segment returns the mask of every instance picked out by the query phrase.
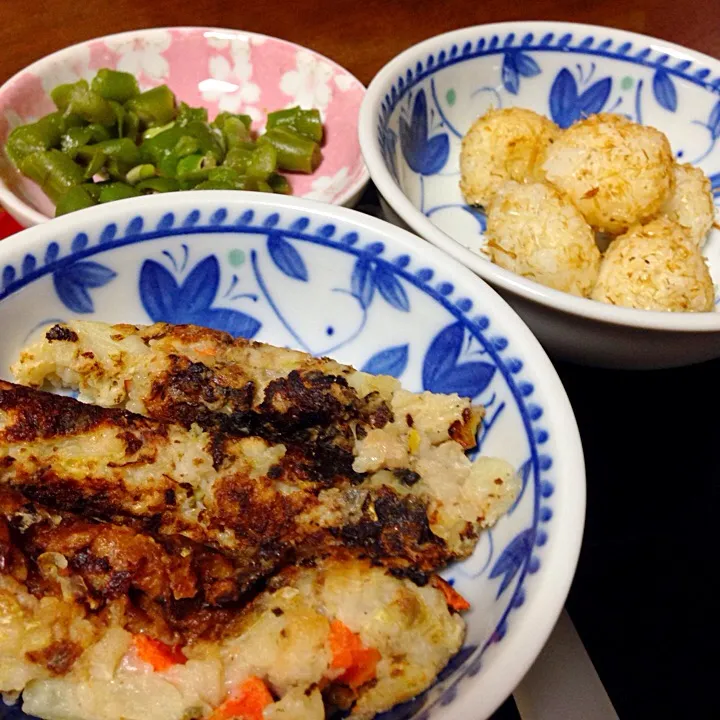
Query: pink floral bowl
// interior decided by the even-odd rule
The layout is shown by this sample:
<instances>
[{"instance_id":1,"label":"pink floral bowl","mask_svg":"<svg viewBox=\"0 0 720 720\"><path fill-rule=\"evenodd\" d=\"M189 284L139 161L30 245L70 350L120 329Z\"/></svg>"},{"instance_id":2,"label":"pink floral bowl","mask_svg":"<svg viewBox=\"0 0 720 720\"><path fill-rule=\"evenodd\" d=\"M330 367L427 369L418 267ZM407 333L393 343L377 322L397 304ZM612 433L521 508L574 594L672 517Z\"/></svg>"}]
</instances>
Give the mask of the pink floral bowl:
<instances>
[{"instance_id":1,"label":"pink floral bowl","mask_svg":"<svg viewBox=\"0 0 720 720\"><path fill-rule=\"evenodd\" d=\"M341 66L313 51L280 39L236 30L195 27L174 27L139 30L107 36L71 46L37 61L8 80L0 89L0 143L3 147L9 133L15 126L32 121L55 109L48 93L57 85L93 77L99 68L107 67L134 73L142 90L166 82L179 99L191 105L207 107L211 118L219 111L241 112L252 116L256 128L261 128L268 111L297 105L320 110L326 127L322 163L313 175L292 175L290 179L294 195L338 205L352 206L357 202L369 178L359 147L358 136L358 114L366 88ZM0 152L0 202L19 223L27 227L47 221L55 215L53 205L36 184L21 175L8 160L4 152Z\"/></svg>"}]
</instances>

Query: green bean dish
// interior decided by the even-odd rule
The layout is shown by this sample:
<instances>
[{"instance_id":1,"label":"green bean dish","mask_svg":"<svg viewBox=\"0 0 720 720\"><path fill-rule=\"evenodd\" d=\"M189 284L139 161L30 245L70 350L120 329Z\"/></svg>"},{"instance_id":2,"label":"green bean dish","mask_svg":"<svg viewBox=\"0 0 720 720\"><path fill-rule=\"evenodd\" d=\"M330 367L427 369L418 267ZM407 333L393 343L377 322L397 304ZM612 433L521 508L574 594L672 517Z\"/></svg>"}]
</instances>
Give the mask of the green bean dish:
<instances>
[{"instance_id":1,"label":"green bean dish","mask_svg":"<svg viewBox=\"0 0 720 720\"><path fill-rule=\"evenodd\" d=\"M30 124L19 126L10 133L6 145L7 155L20 172L38 184L56 206L56 216L106 202L147 194L193 189L235 189L290 194L290 182L278 171L312 173L320 164L323 126L319 111L295 107L268 113L265 131L260 136L252 131L250 116L223 112L209 123L207 109L178 102L167 84L141 92L133 74L101 68L91 82L84 80L55 87L50 94L57 110Z\"/></svg>"}]
</instances>

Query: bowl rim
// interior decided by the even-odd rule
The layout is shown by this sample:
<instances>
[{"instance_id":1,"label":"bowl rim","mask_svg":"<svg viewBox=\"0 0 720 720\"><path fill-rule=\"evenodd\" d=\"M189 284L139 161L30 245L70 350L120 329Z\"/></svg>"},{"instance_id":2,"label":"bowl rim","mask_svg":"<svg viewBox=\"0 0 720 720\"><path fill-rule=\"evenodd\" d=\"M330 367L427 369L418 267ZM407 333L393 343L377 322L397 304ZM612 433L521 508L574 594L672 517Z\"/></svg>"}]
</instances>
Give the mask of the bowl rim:
<instances>
[{"instance_id":1,"label":"bowl rim","mask_svg":"<svg viewBox=\"0 0 720 720\"><path fill-rule=\"evenodd\" d=\"M552 517L557 522L551 534L552 551L545 556L539 574L545 580L528 593L522 611L509 620L510 629L484 670L481 696L476 681L468 681L452 705L452 716L440 709L442 717L478 717L478 702L487 708L488 718L512 692L540 653L555 625L565 603L579 558L585 521L586 493L585 462L578 425L564 386L545 351L519 315L488 283L456 260L432 245L418 246L416 235L385 221L351 209L290 196L277 197L255 192L216 191L188 191L174 196L170 202L165 194L128 199L79 211L19 232L0 243L0 267L9 262L20 262L25 255L43 251L48 241L103 227L109 223L145 213L179 212L179 206L212 210L221 207L304 213L318 221L341 221L390 244L394 251L405 252L442 272L464 288L462 293L490 308L491 319L501 324L503 334L521 350L522 360L532 367L535 386L540 385L544 403L552 412L551 436L557 436L556 455L562 456L562 463L553 463L556 470L555 494L563 510Z\"/></svg>"},{"instance_id":2,"label":"bowl rim","mask_svg":"<svg viewBox=\"0 0 720 720\"><path fill-rule=\"evenodd\" d=\"M422 57L441 49L451 43L457 44L479 35L544 31L560 34L564 28L569 32L614 34L621 39L644 43L661 53L683 57L712 68L720 75L720 60L691 49L650 36L607 26L576 23L526 20L475 25L443 33L415 44L386 63L371 81L360 109L359 135L361 149L372 180L387 203L413 231L450 255L496 286L545 307L589 320L646 330L687 333L720 333L720 312L690 313L642 310L611 305L573 295L547 287L502 268L465 247L431 222L415 207L396 183L386 166L379 147L376 128L382 101L390 86Z\"/></svg>"},{"instance_id":3,"label":"bowl rim","mask_svg":"<svg viewBox=\"0 0 720 720\"><path fill-rule=\"evenodd\" d=\"M61 59L66 54L94 42L135 38L145 33L160 31L201 31L205 33L211 32L245 36L251 39L256 38L278 42L298 50L303 50L328 63L354 80L362 90L363 101L367 91L367 87L354 74L334 60L313 49L283 38L244 30L211 26L176 25L178 26L167 26L148 27L93 37L59 49L34 61L16 72L0 85L0 100L6 90L28 71L38 73L45 65ZM22 217L32 226L44 223L55 218L44 215L22 199L10 188L0 173L0 205L12 208L10 215ZM331 204L342 205L359 198L370 179L370 173L361 151L359 158L362 164L362 171L355 182L347 188L345 192ZM10 162L6 158L3 145L0 149L0 164ZM359 112L355 121L359 131Z\"/></svg>"}]
</instances>

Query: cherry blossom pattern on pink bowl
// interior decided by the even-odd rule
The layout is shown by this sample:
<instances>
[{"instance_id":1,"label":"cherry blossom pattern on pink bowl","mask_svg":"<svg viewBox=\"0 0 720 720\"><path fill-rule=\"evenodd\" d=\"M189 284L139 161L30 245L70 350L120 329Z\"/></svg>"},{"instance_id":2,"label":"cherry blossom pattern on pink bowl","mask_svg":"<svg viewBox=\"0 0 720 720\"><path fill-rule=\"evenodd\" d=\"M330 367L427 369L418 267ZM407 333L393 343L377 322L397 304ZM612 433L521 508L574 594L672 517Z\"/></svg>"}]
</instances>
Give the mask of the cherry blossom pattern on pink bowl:
<instances>
[{"instance_id":1,"label":"cherry blossom pattern on pink bowl","mask_svg":"<svg viewBox=\"0 0 720 720\"><path fill-rule=\"evenodd\" d=\"M253 128L261 128L268 111L297 105L320 109L325 127L322 163L313 175L289 175L294 195L338 205L353 206L359 199L369 178L360 150L358 139L358 115L366 89L352 74L331 60L310 50L283 40L238 30L195 27L174 27L140 30L102 37L71 46L41 59L15 75L0 88L0 142L3 147L10 131L18 125L32 121L55 109L48 93L58 84L92 78L99 68L106 67L134 73L143 90L166 82L179 99L191 105L207 107L211 118L220 111L245 113L253 117ZM42 223L54 216L54 206L37 185L20 174L2 151L0 155L0 202L17 221L26 227Z\"/></svg>"}]
</instances>

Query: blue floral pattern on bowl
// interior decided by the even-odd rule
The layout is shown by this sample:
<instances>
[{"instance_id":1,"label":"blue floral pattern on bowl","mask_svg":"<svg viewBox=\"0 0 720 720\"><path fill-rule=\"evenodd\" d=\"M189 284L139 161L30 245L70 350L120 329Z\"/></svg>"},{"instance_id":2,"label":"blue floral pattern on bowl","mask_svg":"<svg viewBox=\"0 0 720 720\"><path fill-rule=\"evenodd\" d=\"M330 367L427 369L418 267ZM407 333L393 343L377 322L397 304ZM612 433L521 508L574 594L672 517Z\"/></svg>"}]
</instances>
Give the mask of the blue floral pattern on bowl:
<instances>
[{"instance_id":1,"label":"blue floral pattern on bowl","mask_svg":"<svg viewBox=\"0 0 720 720\"><path fill-rule=\"evenodd\" d=\"M137 215L55 239L15 262L0 263L0 319L4 327L4 342L0 352L0 366L6 369L20 347L48 322L74 318L147 323L157 321L202 323L243 336L333 356L372 372L383 372L400 378L408 389L460 393L484 404L488 412L478 440L478 451L505 456L520 469L523 490L506 519L484 534L473 557L449 569L448 578L473 602L466 645L427 694L389 712L386 718L429 718L435 708L451 705L460 687L480 672L488 655L512 626L512 614L522 608L533 588L527 579L540 570L555 511L554 455L561 440L550 435L544 397L536 398L538 379L521 351L496 324L489 291L476 292L476 300L467 296L467 279L458 285L438 264L427 264L420 253L401 251L368 230L359 231L346 220L335 223L291 209L214 207ZM0 717L23 720L21 712L0 707ZM416 137L423 142L428 138L422 126Z\"/></svg>"},{"instance_id":2,"label":"blue floral pattern on bowl","mask_svg":"<svg viewBox=\"0 0 720 720\"><path fill-rule=\"evenodd\" d=\"M385 164L409 201L442 230L469 249L478 252L484 244L484 218L481 212L466 205L458 187L461 137L477 117L491 107L521 106L543 113L564 129L581 118L600 112L618 112L638 122L653 125L668 135L678 160L699 165L710 178L716 199L720 194L720 150L716 147L720 132L720 77L691 53L665 52L662 46L618 40L616 31L588 33L579 26L575 32L508 32L500 34L478 28L476 37L462 44L451 44L408 66L389 87L376 118L379 145ZM709 244L706 251L712 267L720 263L720 250Z\"/></svg>"}]
</instances>

